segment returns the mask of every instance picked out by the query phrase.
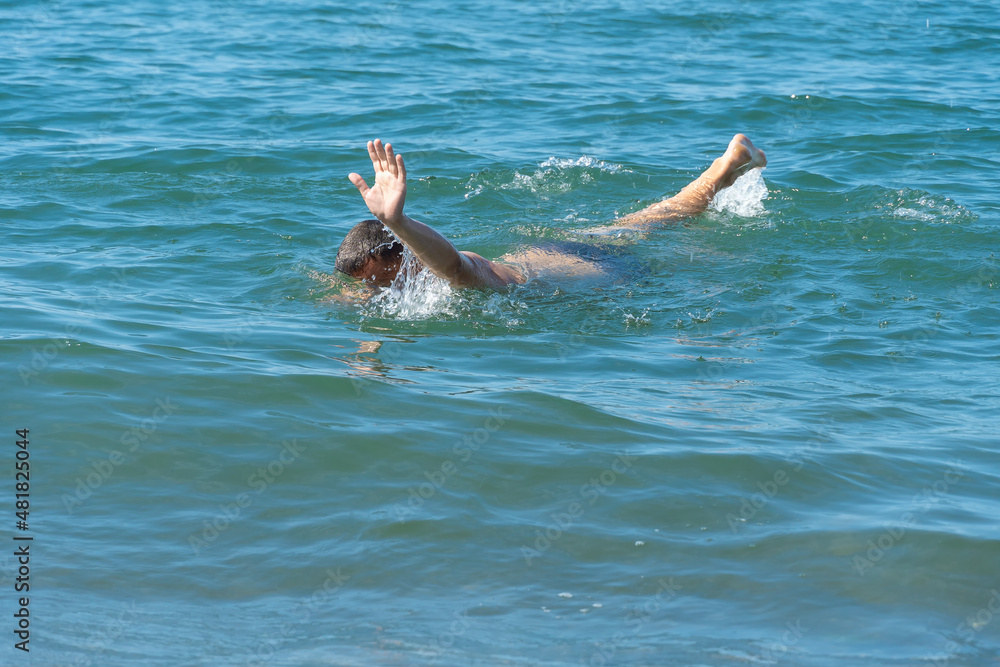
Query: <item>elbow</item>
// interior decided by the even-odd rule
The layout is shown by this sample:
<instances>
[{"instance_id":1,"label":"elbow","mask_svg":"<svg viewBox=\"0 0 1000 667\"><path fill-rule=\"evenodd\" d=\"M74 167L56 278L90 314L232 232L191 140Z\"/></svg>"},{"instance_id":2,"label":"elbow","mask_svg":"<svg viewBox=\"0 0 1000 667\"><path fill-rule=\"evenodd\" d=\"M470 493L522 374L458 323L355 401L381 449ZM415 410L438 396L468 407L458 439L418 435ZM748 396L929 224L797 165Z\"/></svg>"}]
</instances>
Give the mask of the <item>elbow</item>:
<instances>
[{"instance_id":1,"label":"elbow","mask_svg":"<svg viewBox=\"0 0 1000 667\"><path fill-rule=\"evenodd\" d=\"M457 288L476 287L482 285L482 279L475 260L462 253L458 253L457 259L449 265L446 276L441 276L450 281L451 286Z\"/></svg>"},{"instance_id":2,"label":"elbow","mask_svg":"<svg viewBox=\"0 0 1000 667\"><path fill-rule=\"evenodd\" d=\"M434 265L430 265L431 272L438 277L448 281L452 287L463 287L467 286L471 273L468 260L460 255L452 261L446 263Z\"/></svg>"}]
</instances>

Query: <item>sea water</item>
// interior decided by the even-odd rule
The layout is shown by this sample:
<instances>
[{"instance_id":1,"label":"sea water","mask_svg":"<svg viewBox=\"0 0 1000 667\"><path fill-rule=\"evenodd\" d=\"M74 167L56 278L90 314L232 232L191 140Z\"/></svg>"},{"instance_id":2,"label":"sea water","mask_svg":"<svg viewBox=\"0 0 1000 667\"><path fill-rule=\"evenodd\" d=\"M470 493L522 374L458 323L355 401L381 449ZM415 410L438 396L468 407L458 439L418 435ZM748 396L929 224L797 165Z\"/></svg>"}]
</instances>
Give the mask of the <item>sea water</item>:
<instances>
[{"instance_id":1,"label":"sea water","mask_svg":"<svg viewBox=\"0 0 1000 667\"><path fill-rule=\"evenodd\" d=\"M0 191L4 470L0 607L3 665L991 665L1000 657L1000 476L998 466L1000 339L1000 208L997 197L1000 12L994 2L538 3L478 0L366 3L195 0L180 3L37 0L0 5ZM539 280L495 292L453 290L428 276L363 302L343 302L332 262L344 233L369 214L346 174L372 175L364 141L380 136L407 158L407 211L467 249L491 257L550 242L587 241L581 233L674 194L720 155L735 132L744 132L769 155L766 170L748 174L701 217L636 238L615 239L640 269L614 285ZM31 456L27 528L16 528L17 451ZM20 569L14 537L30 537L30 591L16 591ZM15 648L21 608L29 609L30 654Z\"/></svg>"}]
</instances>

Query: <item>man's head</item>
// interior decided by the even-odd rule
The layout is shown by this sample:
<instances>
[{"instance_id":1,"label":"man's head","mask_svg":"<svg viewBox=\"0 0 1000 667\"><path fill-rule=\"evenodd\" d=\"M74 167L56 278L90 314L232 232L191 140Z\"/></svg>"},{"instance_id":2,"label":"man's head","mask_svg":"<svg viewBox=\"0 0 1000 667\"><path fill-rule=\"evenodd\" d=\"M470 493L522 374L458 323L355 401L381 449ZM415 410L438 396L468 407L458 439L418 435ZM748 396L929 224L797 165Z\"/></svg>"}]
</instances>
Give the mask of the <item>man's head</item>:
<instances>
[{"instance_id":1,"label":"man's head","mask_svg":"<svg viewBox=\"0 0 1000 667\"><path fill-rule=\"evenodd\" d=\"M350 230L341 244L336 257L335 268L343 273L376 286L390 286L398 271L402 260L403 246L380 221L372 219L360 222Z\"/></svg>"}]
</instances>

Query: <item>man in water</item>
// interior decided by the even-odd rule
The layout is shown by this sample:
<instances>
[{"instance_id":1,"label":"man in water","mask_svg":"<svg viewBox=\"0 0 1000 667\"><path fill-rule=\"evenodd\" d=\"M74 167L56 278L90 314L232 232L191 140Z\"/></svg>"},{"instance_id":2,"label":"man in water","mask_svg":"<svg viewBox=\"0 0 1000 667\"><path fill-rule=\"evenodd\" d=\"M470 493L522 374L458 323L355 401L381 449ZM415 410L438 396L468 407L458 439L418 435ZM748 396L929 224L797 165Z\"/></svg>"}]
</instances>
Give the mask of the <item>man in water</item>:
<instances>
[{"instance_id":1,"label":"man in water","mask_svg":"<svg viewBox=\"0 0 1000 667\"><path fill-rule=\"evenodd\" d=\"M406 191L406 171L402 155L394 154L392 146L377 139L366 144L375 172L374 186L370 187L358 173L350 173L349 178L358 189L370 211L378 220L365 220L352 228L340 246L336 260L336 269L372 286L389 287L401 268L403 245L409 248L420 264L455 287L501 288L541 274L582 275L599 275L600 270L596 263L579 256L554 249L531 249L502 257L500 261L492 261L470 251L458 251L451 242L435 230L403 213ZM766 166L766 156L744 135L736 134L725 152L708 169L674 196L619 219L601 231L620 230L645 231L657 225L693 217L703 212L717 193L735 182L738 177L753 168Z\"/></svg>"}]
</instances>

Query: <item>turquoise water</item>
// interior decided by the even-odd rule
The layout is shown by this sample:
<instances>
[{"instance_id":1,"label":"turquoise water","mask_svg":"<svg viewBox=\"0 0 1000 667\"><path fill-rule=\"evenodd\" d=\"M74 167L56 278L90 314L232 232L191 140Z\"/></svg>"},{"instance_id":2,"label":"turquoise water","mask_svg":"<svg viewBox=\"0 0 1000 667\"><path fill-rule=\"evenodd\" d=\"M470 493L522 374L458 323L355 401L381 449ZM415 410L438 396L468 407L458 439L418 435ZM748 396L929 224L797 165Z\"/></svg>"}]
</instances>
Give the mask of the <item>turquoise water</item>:
<instances>
[{"instance_id":1,"label":"turquoise water","mask_svg":"<svg viewBox=\"0 0 1000 667\"><path fill-rule=\"evenodd\" d=\"M1000 546L997 457L1000 355L999 54L1000 9L991 2L728 2L705 10L693 3L443 2L400 3L64 1L0 3L0 219L6 251L0 263L6 496L13 507L14 429L31 429L31 654L13 649L16 561L9 547L0 561L4 665L993 665L1000 659ZM334 300L333 257L344 232L368 213L346 173L371 174L363 142L379 135L408 158L408 212L485 257L559 240L673 194L712 162L735 132L745 132L769 154L767 170L751 174L693 223L660 230L630 246L638 270L619 286L537 281L494 294L431 288L351 306Z\"/></svg>"}]
</instances>

